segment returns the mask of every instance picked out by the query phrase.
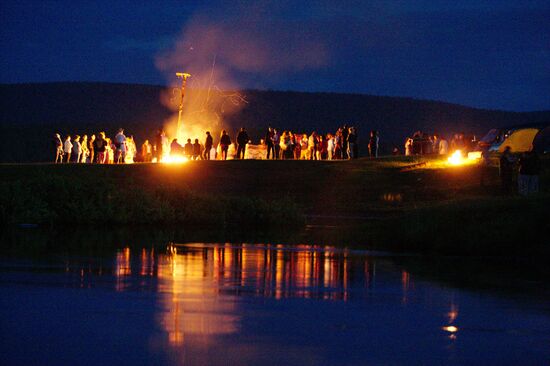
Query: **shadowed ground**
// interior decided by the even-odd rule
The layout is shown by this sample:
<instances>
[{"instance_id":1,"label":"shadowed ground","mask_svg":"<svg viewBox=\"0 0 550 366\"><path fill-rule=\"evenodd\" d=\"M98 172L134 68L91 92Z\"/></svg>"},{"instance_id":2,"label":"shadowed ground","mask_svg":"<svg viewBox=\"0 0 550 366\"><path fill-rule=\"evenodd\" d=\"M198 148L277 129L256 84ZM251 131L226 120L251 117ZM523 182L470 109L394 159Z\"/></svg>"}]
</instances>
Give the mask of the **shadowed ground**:
<instances>
[{"instance_id":1,"label":"shadowed ground","mask_svg":"<svg viewBox=\"0 0 550 366\"><path fill-rule=\"evenodd\" d=\"M544 170L541 179L542 192L530 198L501 194L496 165L489 169L486 187L480 187L479 168L474 165L450 167L436 159L400 157L375 160L361 159L353 161L194 161L179 165L138 164L121 166L89 165L2 165L2 220L7 223L87 224L96 223L204 225L214 227L238 226L266 230L273 226L298 227L320 227L319 233L332 226L353 226L352 230L337 230L342 240L376 243L402 250L485 253L513 251L521 246L522 250L534 254L546 249L542 232L549 213L549 160L543 159ZM333 234L326 232L324 238Z\"/></svg>"}]
</instances>

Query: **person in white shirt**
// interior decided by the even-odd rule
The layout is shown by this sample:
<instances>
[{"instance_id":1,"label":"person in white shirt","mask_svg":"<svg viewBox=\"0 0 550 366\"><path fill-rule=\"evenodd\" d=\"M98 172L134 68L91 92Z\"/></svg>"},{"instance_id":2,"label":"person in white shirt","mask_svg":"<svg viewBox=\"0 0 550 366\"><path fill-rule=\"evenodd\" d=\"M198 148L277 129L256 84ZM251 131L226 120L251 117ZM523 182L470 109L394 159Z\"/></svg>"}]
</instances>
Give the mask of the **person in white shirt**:
<instances>
[{"instance_id":1,"label":"person in white shirt","mask_svg":"<svg viewBox=\"0 0 550 366\"><path fill-rule=\"evenodd\" d=\"M62 163L63 161L63 142L61 139L60 134L56 133L52 142L53 143L53 147L55 150L55 158L54 162L57 163Z\"/></svg>"},{"instance_id":2,"label":"person in white shirt","mask_svg":"<svg viewBox=\"0 0 550 366\"><path fill-rule=\"evenodd\" d=\"M64 143L64 152L66 156L66 160L64 160L68 163L70 162L71 154L73 146L73 145L71 142L71 138L68 134Z\"/></svg>"},{"instance_id":3,"label":"person in white shirt","mask_svg":"<svg viewBox=\"0 0 550 366\"><path fill-rule=\"evenodd\" d=\"M308 143L308 159L311 160L316 160L317 139L316 133L317 132L311 132L313 133L309 136Z\"/></svg>"},{"instance_id":4,"label":"person in white shirt","mask_svg":"<svg viewBox=\"0 0 550 366\"><path fill-rule=\"evenodd\" d=\"M327 136L327 140L328 160L332 160L334 155L335 145L334 137L332 134L328 134Z\"/></svg>"},{"instance_id":5,"label":"person in white shirt","mask_svg":"<svg viewBox=\"0 0 550 366\"><path fill-rule=\"evenodd\" d=\"M127 152L126 153L125 162L130 163L134 163L137 152L137 148L133 137L131 134L126 140L126 148Z\"/></svg>"}]
</instances>

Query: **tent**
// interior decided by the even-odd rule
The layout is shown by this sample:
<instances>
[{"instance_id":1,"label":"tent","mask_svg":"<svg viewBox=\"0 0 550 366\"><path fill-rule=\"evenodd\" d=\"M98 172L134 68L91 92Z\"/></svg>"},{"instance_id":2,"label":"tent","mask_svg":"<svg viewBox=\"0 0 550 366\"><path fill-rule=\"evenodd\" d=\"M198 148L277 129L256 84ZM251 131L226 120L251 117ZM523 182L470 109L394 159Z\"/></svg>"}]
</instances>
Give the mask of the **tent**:
<instances>
[{"instance_id":1,"label":"tent","mask_svg":"<svg viewBox=\"0 0 550 366\"><path fill-rule=\"evenodd\" d=\"M548 126L543 129L541 129L537 135L535 137L533 141L533 147L536 152L540 154L549 153L550 151L550 126Z\"/></svg>"},{"instance_id":2,"label":"tent","mask_svg":"<svg viewBox=\"0 0 550 366\"><path fill-rule=\"evenodd\" d=\"M512 152L521 152L530 151L532 147L535 136L539 133L540 129L538 128L523 128L514 131L503 141L498 148L498 152L503 152L506 147L510 146Z\"/></svg>"}]
</instances>

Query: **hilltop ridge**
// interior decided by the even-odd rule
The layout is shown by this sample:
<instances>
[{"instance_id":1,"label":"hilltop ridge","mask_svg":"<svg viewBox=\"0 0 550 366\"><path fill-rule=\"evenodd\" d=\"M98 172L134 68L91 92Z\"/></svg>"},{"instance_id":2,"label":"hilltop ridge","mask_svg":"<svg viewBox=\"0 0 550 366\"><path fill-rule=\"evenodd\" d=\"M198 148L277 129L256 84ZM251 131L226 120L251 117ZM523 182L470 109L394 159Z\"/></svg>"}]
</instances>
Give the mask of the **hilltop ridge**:
<instances>
[{"instance_id":1,"label":"hilltop ridge","mask_svg":"<svg viewBox=\"0 0 550 366\"><path fill-rule=\"evenodd\" d=\"M223 116L230 132L246 125L252 138L258 141L268 123L281 129L309 133L314 130L323 133L332 132L344 123L358 127L360 146L366 142L368 131L374 129L380 131L382 148L388 150L394 145L401 147L404 138L416 130L446 134L462 131L478 135L485 133L489 128L528 123L546 122L550 120L550 111L524 112L514 112L478 109L445 102L415 99L407 97L395 97L354 94L259 90L244 90L239 92L248 100L235 114ZM174 113L161 103L161 94L168 87L153 85L89 82L57 82L59 83L0 84L0 124L9 144L0 147L0 162L23 162L48 160L50 138L52 133L93 133L103 129L111 134L120 126L124 126L139 142L146 138L150 138L156 129Z\"/></svg>"}]
</instances>

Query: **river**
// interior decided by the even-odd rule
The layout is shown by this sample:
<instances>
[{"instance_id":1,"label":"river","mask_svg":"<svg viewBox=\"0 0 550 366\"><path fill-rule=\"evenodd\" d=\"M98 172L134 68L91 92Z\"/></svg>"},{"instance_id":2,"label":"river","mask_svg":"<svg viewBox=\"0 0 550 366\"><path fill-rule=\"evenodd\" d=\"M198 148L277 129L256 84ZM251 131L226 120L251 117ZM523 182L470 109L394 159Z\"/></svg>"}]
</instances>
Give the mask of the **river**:
<instances>
[{"instance_id":1,"label":"river","mask_svg":"<svg viewBox=\"0 0 550 366\"><path fill-rule=\"evenodd\" d=\"M463 285L451 274L431 271L434 262L416 256L396 255L335 245L224 242L170 241L154 236L128 239L121 235L79 233L65 236L58 232L54 236L42 231L35 233L18 230L4 238L5 251L0 263L2 363L8 365L397 365L549 364L550 359L550 315L547 280L528 280L530 291L522 291L517 284L497 288Z\"/></svg>"}]
</instances>

